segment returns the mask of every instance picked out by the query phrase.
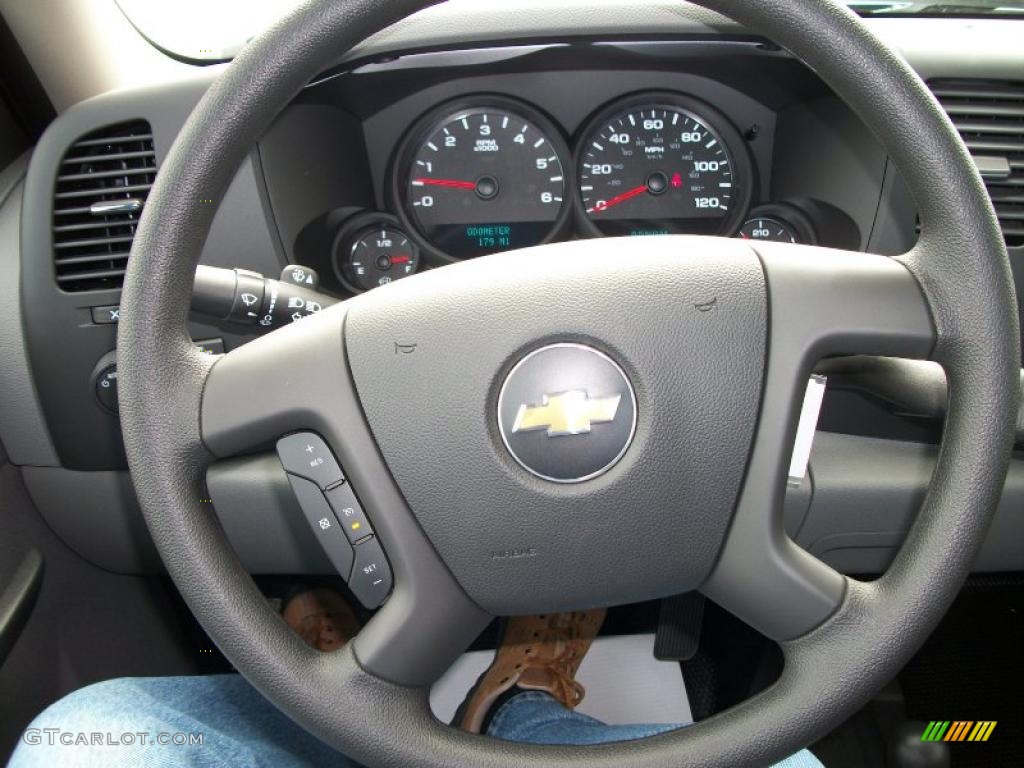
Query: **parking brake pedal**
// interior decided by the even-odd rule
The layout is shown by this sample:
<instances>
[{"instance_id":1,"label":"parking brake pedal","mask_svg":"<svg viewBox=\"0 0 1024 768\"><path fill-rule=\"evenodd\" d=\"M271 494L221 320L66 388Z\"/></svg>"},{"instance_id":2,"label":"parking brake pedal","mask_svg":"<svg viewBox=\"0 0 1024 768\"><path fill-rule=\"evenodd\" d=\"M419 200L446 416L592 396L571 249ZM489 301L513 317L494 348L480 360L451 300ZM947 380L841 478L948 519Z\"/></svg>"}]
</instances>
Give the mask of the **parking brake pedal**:
<instances>
[{"instance_id":1,"label":"parking brake pedal","mask_svg":"<svg viewBox=\"0 0 1024 768\"><path fill-rule=\"evenodd\" d=\"M691 592L664 599L660 603L658 624L654 648L654 658L665 661L688 661L698 652L704 609L705 597L698 592Z\"/></svg>"}]
</instances>

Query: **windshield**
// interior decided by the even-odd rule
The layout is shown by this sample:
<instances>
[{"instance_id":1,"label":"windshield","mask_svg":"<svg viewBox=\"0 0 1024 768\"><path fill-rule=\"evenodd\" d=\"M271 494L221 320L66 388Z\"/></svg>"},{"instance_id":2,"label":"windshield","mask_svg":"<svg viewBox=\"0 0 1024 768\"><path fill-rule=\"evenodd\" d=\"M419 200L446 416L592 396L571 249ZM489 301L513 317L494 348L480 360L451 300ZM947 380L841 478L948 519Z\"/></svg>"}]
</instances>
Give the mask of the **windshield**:
<instances>
[{"instance_id":1,"label":"windshield","mask_svg":"<svg viewBox=\"0 0 1024 768\"><path fill-rule=\"evenodd\" d=\"M304 0L114 0L133 25L149 42L169 55L192 63L208 63L231 60L247 41L299 5ZM1024 0L847 0L847 5L863 16L902 16L907 15L1024 17ZM537 0L546 6L557 5L561 0ZM477 4L481 0L450 0ZM589 5L599 5L601 0L595 0Z\"/></svg>"}]
</instances>

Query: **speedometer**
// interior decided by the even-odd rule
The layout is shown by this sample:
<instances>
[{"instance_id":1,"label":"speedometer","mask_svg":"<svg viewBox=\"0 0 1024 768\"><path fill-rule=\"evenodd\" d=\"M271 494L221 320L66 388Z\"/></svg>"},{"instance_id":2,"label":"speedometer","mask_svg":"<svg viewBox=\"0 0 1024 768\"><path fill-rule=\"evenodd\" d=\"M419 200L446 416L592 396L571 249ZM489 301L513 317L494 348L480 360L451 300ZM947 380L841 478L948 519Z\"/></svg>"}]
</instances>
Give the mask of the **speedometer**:
<instances>
[{"instance_id":1,"label":"speedometer","mask_svg":"<svg viewBox=\"0 0 1024 768\"><path fill-rule=\"evenodd\" d=\"M577 151L577 174L581 212L589 228L606 235L630 235L684 233L699 234L731 234L742 219L750 200L750 166L741 138L728 122L709 106L676 94L648 94L615 104L596 117L582 134Z\"/></svg>"},{"instance_id":2,"label":"speedometer","mask_svg":"<svg viewBox=\"0 0 1024 768\"><path fill-rule=\"evenodd\" d=\"M464 258L546 242L568 220L572 185L567 179L566 148L555 129L544 117L524 104L503 99L489 99L479 103L446 106L428 116L411 132L401 152L395 184L401 216L419 236L425 247L436 255Z\"/></svg>"}]
</instances>

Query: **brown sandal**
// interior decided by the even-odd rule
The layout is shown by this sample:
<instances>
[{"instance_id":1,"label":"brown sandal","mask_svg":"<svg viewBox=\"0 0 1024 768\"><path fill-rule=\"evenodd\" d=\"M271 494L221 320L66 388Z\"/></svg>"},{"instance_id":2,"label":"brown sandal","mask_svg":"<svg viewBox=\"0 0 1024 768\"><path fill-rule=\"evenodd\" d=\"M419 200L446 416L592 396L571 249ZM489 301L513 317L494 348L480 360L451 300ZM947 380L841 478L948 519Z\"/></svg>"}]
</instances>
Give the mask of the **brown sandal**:
<instances>
[{"instance_id":1,"label":"brown sandal","mask_svg":"<svg viewBox=\"0 0 1024 768\"><path fill-rule=\"evenodd\" d=\"M584 697L584 688L574 678L583 658L597 634L605 617L604 608L590 611L515 617L509 619L494 660L467 695L453 722L465 731L481 733L488 713L501 695L515 686L525 690L535 690L547 692L568 708L575 708Z\"/></svg>"},{"instance_id":2,"label":"brown sandal","mask_svg":"<svg viewBox=\"0 0 1024 768\"><path fill-rule=\"evenodd\" d=\"M329 588L313 588L294 595L285 605L282 612L285 622L309 645L321 651L329 652L339 650L359 632L360 624L351 607L341 594Z\"/></svg>"}]
</instances>

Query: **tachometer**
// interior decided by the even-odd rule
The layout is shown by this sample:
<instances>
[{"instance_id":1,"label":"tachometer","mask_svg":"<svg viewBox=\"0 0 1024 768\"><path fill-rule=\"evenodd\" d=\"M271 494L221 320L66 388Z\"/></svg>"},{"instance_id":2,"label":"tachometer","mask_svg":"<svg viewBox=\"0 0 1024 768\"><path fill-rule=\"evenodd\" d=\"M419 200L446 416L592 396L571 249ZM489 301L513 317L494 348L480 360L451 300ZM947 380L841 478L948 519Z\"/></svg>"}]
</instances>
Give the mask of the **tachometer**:
<instances>
[{"instance_id":1,"label":"tachometer","mask_svg":"<svg viewBox=\"0 0 1024 768\"><path fill-rule=\"evenodd\" d=\"M751 185L749 160L738 133L710 107L682 96L671 94L648 94L619 103L599 114L582 134L577 151L577 174L581 212L586 223L600 234L618 235L686 233L703 234L722 234L734 232L749 203Z\"/></svg>"},{"instance_id":2,"label":"tachometer","mask_svg":"<svg viewBox=\"0 0 1024 768\"><path fill-rule=\"evenodd\" d=\"M569 185L563 159L568 152L555 130L543 117L525 105L510 101L488 99L485 103L445 107L427 118L411 132L400 155L395 183L401 215L434 254L463 258L546 242L568 218Z\"/></svg>"}]
</instances>

